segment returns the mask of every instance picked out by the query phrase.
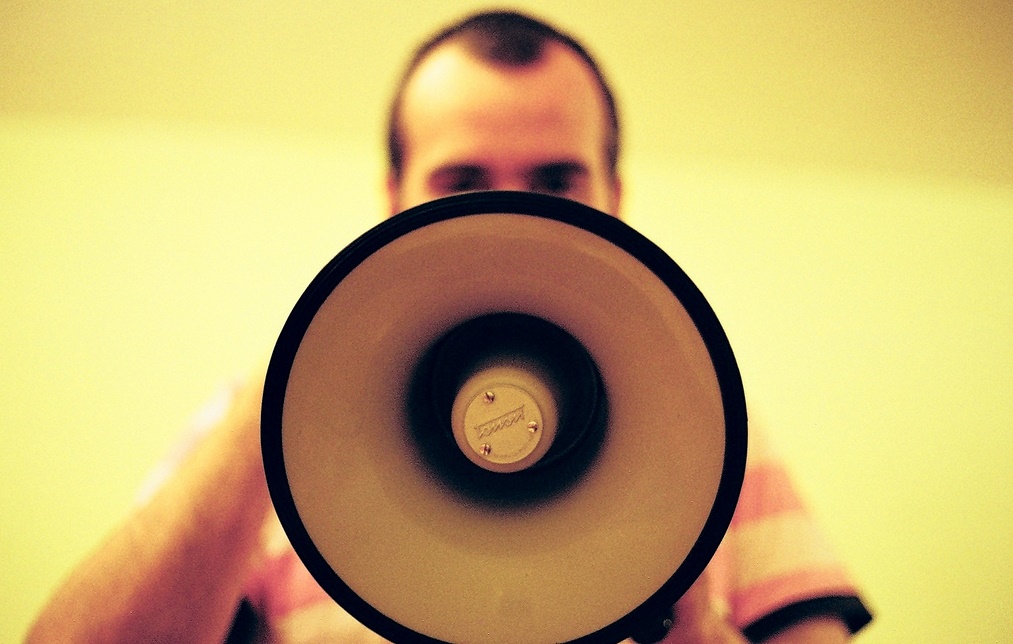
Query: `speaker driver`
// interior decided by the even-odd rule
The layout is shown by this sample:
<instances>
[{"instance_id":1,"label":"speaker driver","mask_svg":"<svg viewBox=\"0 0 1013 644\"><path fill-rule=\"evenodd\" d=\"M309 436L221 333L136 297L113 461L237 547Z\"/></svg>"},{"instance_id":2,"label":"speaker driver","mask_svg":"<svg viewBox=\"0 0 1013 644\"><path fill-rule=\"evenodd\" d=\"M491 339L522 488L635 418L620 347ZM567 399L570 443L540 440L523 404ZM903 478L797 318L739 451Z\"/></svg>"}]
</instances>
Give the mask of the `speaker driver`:
<instances>
[{"instance_id":1,"label":"speaker driver","mask_svg":"<svg viewBox=\"0 0 1013 644\"><path fill-rule=\"evenodd\" d=\"M593 462L603 441L607 417L607 399L596 365L583 346L566 331L538 317L515 313L494 313L472 319L452 329L428 350L411 380L408 416L415 444L437 478L465 498L488 505L508 507L543 501L577 483Z\"/></svg>"},{"instance_id":2,"label":"speaker driver","mask_svg":"<svg viewBox=\"0 0 1013 644\"><path fill-rule=\"evenodd\" d=\"M685 592L710 560L731 520L746 464L746 415L741 380L726 336L704 297L679 267L658 247L618 219L568 200L525 193L490 192L455 196L419 206L379 224L343 250L315 278L298 301L281 332L268 370L262 413L262 451L271 498L295 550L322 588L360 622L389 640L447 642L615 642L650 626Z\"/></svg>"}]
</instances>

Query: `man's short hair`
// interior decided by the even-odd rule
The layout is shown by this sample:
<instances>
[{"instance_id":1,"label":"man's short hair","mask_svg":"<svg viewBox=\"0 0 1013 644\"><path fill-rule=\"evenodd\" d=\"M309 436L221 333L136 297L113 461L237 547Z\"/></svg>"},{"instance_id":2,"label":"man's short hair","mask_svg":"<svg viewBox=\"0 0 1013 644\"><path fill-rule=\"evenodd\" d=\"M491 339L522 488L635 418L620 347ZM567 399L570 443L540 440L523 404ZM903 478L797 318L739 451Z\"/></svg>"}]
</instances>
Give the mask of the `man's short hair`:
<instances>
[{"instance_id":1,"label":"man's short hair","mask_svg":"<svg viewBox=\"0 0 1013 644\"><path fill-rule=\"evenodd\" d=\"M597 81L605 104L607 127L604 154L608 170L615 176L619 154L619 122L615 98L597 63L584 47L572 37L538 19L514 11L494 11L475 14L448 27L420 45L411 58L398 84L389 112L387 138L389 170L394 178L400 178L405 158L405 149L400 120L404 91L413 73L427 55L442 44L455 43L463 45L467 52L484 62L511 67L524 67L538 62L542 57L546 43L555 42L563 45L579 56L589 67Z\"/></svg>"}]
</instances>

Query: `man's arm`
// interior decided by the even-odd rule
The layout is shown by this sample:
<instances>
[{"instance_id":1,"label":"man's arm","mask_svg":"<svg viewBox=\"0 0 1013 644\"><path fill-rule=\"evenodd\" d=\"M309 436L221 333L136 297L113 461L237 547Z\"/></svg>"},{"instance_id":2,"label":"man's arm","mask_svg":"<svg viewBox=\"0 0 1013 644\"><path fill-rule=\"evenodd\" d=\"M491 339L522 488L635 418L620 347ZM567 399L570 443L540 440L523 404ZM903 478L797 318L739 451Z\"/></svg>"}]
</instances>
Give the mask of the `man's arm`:
<instances>
[{"instance_id":1,"label":"man's arm","mask_svg":"<svg viewBox=\"0 0 1013 644\"><path fill-rule=\"evenodd\" d=\"M174 477L107 538L104 543L74 570L38 616L27 638L28 642L63 642L86 641L121 642L159 641L172 642L223 642L240 599L245 576L258 553L260 532L270 507L259 448L260 412L263 384L262 375L240 393L227 415L196 448Z\"/></svg>"},{"instance_id":2,"label":"man's arm","mask_svg":"<svg viewBox=\"0 0 1013 644\"><path fill-rule=\"evenodd\" d=\"M664 644L748 644L749 640L717 610L711 598L707 571L705 572L675 605L673 627L664 640ZM836 618L828 616L808 619L794 624L764 640L763 644L841 644L850 640L850 634L843 622Z\"/></svg>"}]
</instances>

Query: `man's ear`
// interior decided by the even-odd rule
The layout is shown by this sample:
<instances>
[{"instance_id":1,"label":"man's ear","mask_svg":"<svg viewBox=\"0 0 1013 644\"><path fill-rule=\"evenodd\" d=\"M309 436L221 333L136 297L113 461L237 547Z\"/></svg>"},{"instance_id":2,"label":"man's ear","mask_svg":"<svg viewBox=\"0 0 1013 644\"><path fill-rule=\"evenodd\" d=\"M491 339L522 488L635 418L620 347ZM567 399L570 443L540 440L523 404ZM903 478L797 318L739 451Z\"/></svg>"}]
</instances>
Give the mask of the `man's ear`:
<instances>
[{"instance_id":1,"label":"man's ear","mask_svg":"<svg viewBox=\"0 0 1013 644\"><path fill-rule=\"evenodd\" d=\"M386 190L388 217L398 214L401 210L400 203L400 182L393 172L389 170L386 177Z\"/></svg>"},{"instance_id":2,"label":"man's ear","mask_svg":"<svg viewBox=\"0 0 1013 644\"><path fill-rule=\"evenodd\" d=\"M612 179L612 192L610 202L610 213L622 220L622 212L621 207L622 201L623 183L621 178L617 172Z\"/></svg>"}]
</instances>

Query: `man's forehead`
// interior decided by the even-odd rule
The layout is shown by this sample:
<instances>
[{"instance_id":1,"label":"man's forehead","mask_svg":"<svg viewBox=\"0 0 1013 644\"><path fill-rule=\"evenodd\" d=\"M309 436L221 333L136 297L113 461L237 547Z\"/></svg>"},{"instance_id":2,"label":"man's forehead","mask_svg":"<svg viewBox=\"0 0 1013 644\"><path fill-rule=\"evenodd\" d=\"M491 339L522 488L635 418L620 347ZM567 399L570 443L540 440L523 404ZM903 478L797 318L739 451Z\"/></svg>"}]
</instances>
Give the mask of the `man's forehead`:
<instances>
[{"instance_id":1,"label":"man's forehead","mask_svg":"<svg viewBox=\"0 0 1013 644\"><path fill-rule=\"evenodd\" d=\"M484 131L488 135L507 137L534 128L549 131L556 129L591 128L594 140L604 135L605 125L604 102L592 72L572 51L558 43L548 43L542 57L524 66L510 66L480 60L461 45L453 43L440 46L423 59L406 85L400 112L401 127L407 144L424 143L421 139L451 129ZM487 122L495 122L499 131L493 133L488 131Z\"/></svg>"},{"instance_id":2,"label":"man's forehead","mask_svg":"<svg viewBox=\"0 0 1013 644\"><path fill-rule=\"evenodd\" d=\"M517 99L517 89L522 87L529 104L536 105L554 96L583 97L582 101L570 101L573 105L603 103L592 70L573 51L558 42L549 41L539 58L523 65L510 65L481 59L460 43L453 42L441 44L424 57L406 83L403 109L410 109L413 103L421 103L431 107L449 104L466 95L471 103L492 105L507 98ZM515 108L519 102L514 100Z\"/></svg>"}]
</instances>

